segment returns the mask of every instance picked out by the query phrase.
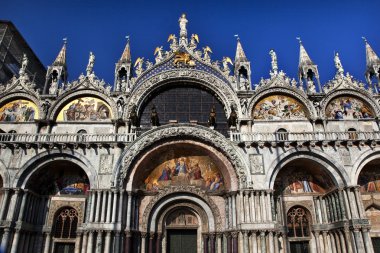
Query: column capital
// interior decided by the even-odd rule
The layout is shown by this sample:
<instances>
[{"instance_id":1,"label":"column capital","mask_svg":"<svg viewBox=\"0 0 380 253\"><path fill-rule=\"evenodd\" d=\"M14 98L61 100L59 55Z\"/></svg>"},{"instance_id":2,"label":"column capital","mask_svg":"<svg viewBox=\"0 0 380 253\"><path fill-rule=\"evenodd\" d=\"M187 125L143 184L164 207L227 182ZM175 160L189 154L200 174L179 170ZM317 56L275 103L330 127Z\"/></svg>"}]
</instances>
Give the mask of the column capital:
<instances>
[{"instance_id":1,"label":"column capital","mask_svg":"<svg viewBox=\"0 0 380 253\"><path fill-rule=\"evenodd\" d=\"M238 232L236 231L232 231L231 234L233 238L237 238L238 236Z\"/></svg>"},{"instance_id":2,"label":"column capital","mask_svg":"<svg viewBox=\"0 0 380 253\"><path fill-rule=\"evenodd\" d=\"M140 237L145 239L147 237L148 233L146 232L141 232L140 235Z\"/></svg>"},{"instance_id":3,"label":"column capital","mask_svg":"<svg viewBox=\"0 0 380 253\"><path fill-rule=\"evenodd\" d=\"M155 235L155 233L154 232L150 232L149 235L149 239L152 240L154 239Z\"/></svg>"}]
</instances>

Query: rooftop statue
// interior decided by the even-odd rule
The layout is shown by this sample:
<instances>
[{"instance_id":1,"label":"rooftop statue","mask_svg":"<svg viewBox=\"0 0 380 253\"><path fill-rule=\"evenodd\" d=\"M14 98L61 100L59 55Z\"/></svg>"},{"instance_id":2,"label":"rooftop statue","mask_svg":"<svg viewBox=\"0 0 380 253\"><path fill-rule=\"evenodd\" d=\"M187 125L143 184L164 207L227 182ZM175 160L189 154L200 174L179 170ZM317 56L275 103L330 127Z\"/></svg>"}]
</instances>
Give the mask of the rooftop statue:
<instances>
[{"instance_id":1,"label":"rooftop statue","mask_svg":"<svg viewBox=\"0 0 380 253\"><path fill-rule=\"evenodd\" d=\"M143 66L144 60L143 56L142 58L139 57L136 61L134 65L135 69L135 72L137 77L141 75L143 71Z\"/></svg>"},{"instance_id":2,"label":"rooftop statue","mask_svg":"<svg viewBox=\"0 0 380 253\"><path fill-rule=\"evenodd\" d=\"M87 66L86 70L87 76L91 75L93 73L93 69L95 61L95 55L91 52L90 52L88 65Z\"/></svg>"},{"instance_id":3,"label":"rooftop statue","mask_svg":"<svg viewBox=\"0 0 380 253\"><path fill-rule=\"evenodd\" d=\"M187 30L186 26L188 21L186 18L186 14L182 14L180 18L179 19L180 33L180 37L187 37Z\"/></svg>"},{"instance_id":4,"label":"rooftop statue","mask_svg":"<svg viewBox=\"0 0 380 253\"><path fill-rule=\"evenodd\" d=\"M278 69L277 56L274 50L272 48L269 53L271 57L271 64L273 73L276 74L278 73Z\"/></svg>"},{"instance_id":5,"label":"rooftop statue","mask_svg":"<svg viewBox=\"0 0 380 253\"><path fill-rule=\"evenodd\" d=\"M171 42L170 47L172 51L176 51L178 49L178 45L176 36L174 34L170 34L167 41L168 42L172 41Z\"/></svg>"},{"instance_id":6,"label":"rooftop statue","mask_svg":"<svg viewBox=\"0 0 380 253\"><path fill-rule=\"evenodd\" d=\"M157 62L155 63L158 63L162 61L163 59L162 50L163 52L163 48L162 46L160 47L156 47L155 52L154 50L154 55L156 55L155 61Z\"/></svg>"},{"instance_id":7,"label":"rooftop statue","mask_svg":"<svg viewBox=\"0 0 380 253\"><path fill-rule=\"evenodd\" d=\"M203 58L205 62L210 63L211 61L209 53L212 53L212 51L210 47L208 46L207 46L203 48L204 57Z\"/></svg>"},{"instance_id":8,"label":"rooftop statue","mask_svg":"<svg viewBox=\"0 0 380 253\"><path fill-rule=\"evenodd\" d=\"M19 75L24 75L26 73L26 69L28 64L28 59L25 53L23 55L22 63L21 67L19 71Z\"/></svg>"},{"instance_id":9,"label":"rooftop statue","mask_svg":"<svg viewBox=\"0 0 380 253\"><path fill-rule=\"evenodd\" d=\"M343 75L344 74L344 70L340 60L339 55L338 53L335 53L334 61L337 72L337 74Z\"/></svg>"}]
</instances>

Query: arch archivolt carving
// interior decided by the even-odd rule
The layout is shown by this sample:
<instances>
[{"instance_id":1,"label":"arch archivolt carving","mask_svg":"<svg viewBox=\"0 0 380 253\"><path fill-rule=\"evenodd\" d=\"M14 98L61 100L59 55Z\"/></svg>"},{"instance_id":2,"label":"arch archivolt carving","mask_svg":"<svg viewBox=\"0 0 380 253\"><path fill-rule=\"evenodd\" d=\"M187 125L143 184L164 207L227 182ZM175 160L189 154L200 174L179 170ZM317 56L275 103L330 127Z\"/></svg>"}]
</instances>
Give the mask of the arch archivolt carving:
<instances>
[{"instance_id":1,"label":"arch archivolt carving","mask_svg":"<svg viewBox=\"0 0 380 253\"><path fill-rule=\"evenodd\" d=\"M373 148L375 149L370 149L361 154L356 160L353 165L352 168L350 176L352 186L353 185L357 185L358 179L361 172L366 165L372 161L379 159L380 161L380 148Z\"/></svg>"},{"instance_id":2,"label":"arch archivolt carving","mask_svg":"<svg viewBox=\"0 0 380 253\"><path fill-rule=\"evenodd\" d=\"M145 80L133 90L124 114L125 120L127 120L131 112L132 106L136 105L137 112L140 113L142 106L148 95L158 88L179 81L183 82L186 81L198 86L205 87L214 92L221 101L224 107L227 118L228 118L231 111L230 107L234 106L240 116L241 114L241 109L239 100L236 94L229 84L209 73L193 69L177 69L173 70L162 72Z\"/></svg>"},{"instance_id":3,"label":"arch archivolt carving","mask_svg":"<svg viewBox=\"0 0 380 253\"><path fill-rule=\"evenodd\" d=\"M248 107L247 114L248 112L251 118L252 116L252 112L257 103L259 102L266 97L272 95L278 95L276 94L286 95L295 98L301 102L305 107L307 111L308 115L308 117L312 120L316 119L317 118L317 114L315 109L309 100L300 92L296 89L281 87L276 88L272 87L269 87L269 88L262 90L251 98L248 103Z\"/></svg>"},{"instance_id":4,"label":"arch archivolt carving","mask_svg":"<svg viewBox=\"0 0 380 253\"><path fill-rule=\"evenodd\" d=\"M112 111L113 119L115 119L118 117L118 113L117 108L115 101L110 98L112 97L107 96L104 94L98 91L94 90L82 89L84 90L76 90L71 93L68 94L66 93L58 99L57 100L54 104L52 104L50 112L47 117L49 119L53 121L55 120L59 113L62 108L68 103L77 98L88 96L92 97L96 97L106 102L110 107Z\"/></svg>"},{"instance_id":5,"label":"arch archivolt carving","mask_svg":"<svg viewBox=\"0 0 380 253\"><path fill-rule=\"evenodd\" d=\"M39 119L42 119L43 116L41 104L40 100L36 97L28 93L22 92L13 92L15 93L11 93L5 96L0 98L0 107L1 107L7 103L18 99L23 99L31 101L36 105L38 109L38 113Z\"/></svg>"},{"instance_id":6,"label":"arch archivolt carving","mask_svg":"<svg viewBox=\"0 0 380 253\"><path fill-rule=\"evenodd\" d=\"M321 101L320 105L321 109L321 118L327 118L326 115L326 111L327 107L332 100L338 97L343 96L351 96L359 98L361 100L366 103L370 105L371 108L377 117L379 117L380 115L380 109L379 107L369 94L364 94L361 92L355 90L349 89L343 89L341 90L333 91L325 96Z\"/></svg>"},{"instance_id":7,"label":"arch archivolt carving","mask_svg":"<svg viewBox=\"0 0 380 253\"><path fill-rule=\"evenodd\" d=\"M330 176L330 177L338 188L346 186L350 183L350 179L348 174L340 162L336 161L335 159L320 151L316 150L311 151L307 149L292 149L280 155L273 161L269 167L266 177L266 187L273 189L276 178L279 172L287 165L293 161L300 159L307 159L315 162L319 164Z\"/></svg>"},{"instance_id":8,"label":"arch archivolt carving","mask_svg":"<svg viewBox=\"0 0 380 253\"><path fill-rule=\"evenodd\" d=\"M91 189L98 187L98 180L97 173L95 170L96 167L92 165L90 161L84 156L76 152L74 154L68 151L50 150L52 151L41 153L35 156L24 164L17 173L14 178L12 184L13 187L22 187L24 190L29 179L37 170L51 162L62 160L71 162L79 166L86 174L89 180Z\"/></svg>"},{"instance_id":9,"label":"arch archivolt carving","mask_svg":"<svg viewBox=\"0 0 380 253\"><path fill-rule=\"evenodd\" d=\"M181 186L177 187L169 187L162 190L158 192L149 203L146 207L143 213L141 227L141 231L154 232L158 224L159 218L160 213L173 203L180 201L194 204L200 208L204 213L207 217L208 224L208 228L211 232L222 231L222 222L218 206L214 202L206 193L198 188L189 186ZM150 231L146 230L150 229Z\"/></svg>"},{"instance_id":10,"label":"arch archivolt carving","mask_svg":"<svg viewBox=\"0 0 380 253\"><path fill-rule=\"evenodd\" d=\"M171 126L162 126L147 132L142 135L124 151L124 155L121 156L123 160L121 160L116 164L117 168L115 171L114 179L114 183L118 187L122 188L128 177L131 173L133 166L139 159L139 157L143 151L151 147L156 143L165 139L172 139L181 138L181 140L191 139L206 143L217 149L219 151L231 162L239 181L239 187L241 188L245 187L251 180L249 173L247 173L249 167L234 146L221 134L215 131L205 127L196 125L181 124L181 125L175 127Z\"/></svg>"}]
</instances>

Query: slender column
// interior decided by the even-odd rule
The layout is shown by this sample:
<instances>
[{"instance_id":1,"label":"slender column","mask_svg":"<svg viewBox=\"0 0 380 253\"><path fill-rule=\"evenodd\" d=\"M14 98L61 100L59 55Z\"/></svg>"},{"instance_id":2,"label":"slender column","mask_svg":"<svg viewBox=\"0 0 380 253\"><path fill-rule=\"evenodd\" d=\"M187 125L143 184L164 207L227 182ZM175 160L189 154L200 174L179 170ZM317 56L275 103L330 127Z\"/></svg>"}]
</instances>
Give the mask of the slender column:
<instances>
[{"instance_id":1,"label":"slender column","mask_svg":"<svg viewBox=\"0 0 380 253\"><path fill-rule=\"evenodd\" d=\"M337 247L336 242L334 236L334 232L332 231L331 230L329 234L329 238L331 245L332 253L337 253Z\"/></svg>"},{"instance_id":2,"label":"slender column","mask_svg":"<svg viewBox=\"0 0 380 253\"><path fill-rule=\"evenodd\" d=\"M215 234L211 233L209 237L210 239L210 253L215 253Z\"/></svg>"},{"instance_id":3,"label":"slender column","mask_svg":"<svg viewBox=\"0 0 380 253\"><path fill-rule=\"evenodd\" d=\"M319 231L313 231L316 244L316 253L321 253L320 241L319 236Z\"/></svg>"},{"instance_id":4,"label":"slender column","mask_svg":"<svg viewBox=\"0 0 380 253\"><path fill-rule=\"evenodd\" d=\"M256 217L255 204L255 196L253 191L250 191L250 196L251 212L250 210L251 216L251 221L254 222L256 221Z\"/></svg>"},{"instance_id":5,"label":"slender column","mask_svg":"<svg viewBox=\"0 0 380 253\"><path fill-rule=\"evenodd\" d=\"M356 252L355 247L354 241L351 236L351 234L348 227L345 227L344 230L344 234L345 244L346 242L347 253L349 253Z\"/></svg>"},{"instance_id":6,"label":"slender column","mask_svg":"<svg viewBox=\"0 0 380 253\"><path fill-rule=\"evenodd\" d=\"M238 232L232 232L232 252L234 253L238 253Z\"/></svg>"},{"instance_id":7,"label":"slender column","mask_svg":"<svg viewBox=\"0 0 380 253\"><path fill-rule=\"evenodd\" d=\"M96 246L95 250L96 248L96 253L101 253L102 251L102 237L103 231L99 230L97 232Z\"/></svg>"},{"instance_id":8,"label":"slender column","mask_svg":"<svg viewBox=\"0 0 380 253\"><path fill-rule=\"evenodd\" d=\"M345 250L344 252L341 246L341 243L339 235L339 231L335 231L334 234L336 244L337 250L338 253L345 253Z\"/></svg>"},{"instance_id":9,"label":"slender column","mask_svg":"<svg viewBox=\"0 0 380 253\"><path fill-rule=\"evenodd\" d=\"M251 235L252 243L252 253L257 253L257 236L256 231L253 231Z\"/></svg>"},{"instance_id":10,"label":"slender column","mask_svg":"<svg viewBox=\"0 0 380 253\"><path fill-rule=\"evenodd\" d=\"M6 249L8 248L9 236L9 232L10 232L9 228L4 228L4 231L1 243L1 247L2 249Z\"/></svg>"},{"instance_id":11,"label":"slender column","mask_svg":"<svg viewBox=\"0 0 380 253\"><path fill-rule=\"evenodd\" d=\"M248 237L248 233L247 231L243 231L243 252L249 252L249 246Z\"/></svg>"},{"instance_id":12,"label":"slender column","mask_svg":"<svg viewBox=\"0 0 380 253\"><path fill-rule=\"evenodd\" d=\"M323 245L324 253L328 253L328 248L329 250L327 239L327 231L323 231L322 233L323 237Z\"/></svg>"},{"instance_id":13,"label":"slender column","mask_svg":"<svg viewBox=\"0 0 380 253\"><path fill-rule=\"evenodd\" d=\"M338 193L339 197L339 202L341 207L342 219L345 220L347 219L347 212L348 212L345 205L344 200L344 191L343 189L339 189Z\"/></svg>"},{"instance_id":14,"label":"slender column","mask_svg":"<svg viewBox=\"0 0 380 253\"><path fill-rule=\"evenodd\" d=\"M118 210L119 208L118 218L118 222L122 223L123 215L124 206L123 208L124 194L124 190L120 190L119 201L119 205L117 206L119 206ZM127 227L128 229L130 228L128 227ZM128 218L127 221L128 223Z\"/></svg>"},{"instance_id":15,"label":"slender column","mask_svg":"<svg viewBox=\"0 0 380 253\"><path fill-rule=\"evenodd\" d=\"M340 242L342 253L348 252L346 248L345 240L343 234L341 230L339 230L338 233L340 240Z\"/></svg>"},{"instance_id":16,"label":"slender column","mask_svg":"<svg viewBox=\"0 0 380 253\"><path fill-rule=\"evenodd\" d=\"M86 231L84 232L83 233L82 248L81 253L86 253L87 246L88 232Z\"/></svg>"},{"instance_id":17,"label":"slender column","mask_svg":"<svg viewBox=\"0 0 380 253\"><path fill-rule=\"evenodd\" d=\"M266 243L265 236L265 232L261 232L260 234L261 246L261 252L266 252L264 253L268 252L266 250Z\"/></svg>"},{"instance_id":18,"label":"slender column","mask_svg":"<svg viewBox=\"0 0 380 253\"><path fill-rule=\"evenodd\" d=\"M262 221L267 221L266 209L265 200L264 191L260 191L260 205L261 209Z\"/></svg>"},{"instance_id":19,"label":"slender column","mask_svg":"<svg viewBox=\"0 0 380 253\"><path fill-rule=\"evenodd\" d=\"M101 193L102 197L101 205L102 205L100 217L101 217L101 221L102 223L105 222L106 218L106 213L107 197L107 191L103 190Z\"/></svg>"},{"instance_id":20,"label":"slender column","mask_svg":"<svg viewBox=\"0 0 380 253\"><path fill-rule=\"evenodd\" d=\"M117 200L117 191L113 191L113 198L112 213L112 223L115 223L116 221L116 211L120 208L122 207L119 207L118 209Z\"/></svg>"},{"instance_id":21,"label":"slender column","mask_svg":"<svg viewBox=\"0 0 380 253\"><path fill-rule=\"evenodd\" d=\"M22 221L24 217L25 211L25 207L27 198L27 194L29 194L25 191L24 190L22 197L21 204L19 212L18 221Z\"/></svg>"},{"instance_id":22,"label":"slender column","mask_svg":"<svg viewBox=\"0 0 380 253\"><path fill-rule=\"evenodd\" d=\"M236 224L240 224L244 222L244 215L243 198L243 191L239 191L235 196L235 206Z\"/></svg>"},{"instance_id":23,"label":"slender column","mask_svg":"<svg viewBox=\"0 0 380 253\"><path fill-rule=\"evenodd\" d=\"M362 203L359 191L359 188L358 187L354 187L354 193L356 201L356 203L358 207L358 213L360 218L364 218L365 216L363 203Z\"/></svg>"},{"instance_id":24,"label":"slender column","mask_svg":"<svg viewBox=\"0 0 380 253\"><path fill-rule=\"evenodd\" d=\"M96 197L96 203L95 218L95 222L99 222L101 207L100 208L101 200L101 192L102 191L98 190L96 192L97 199Z\"/></svg>"},{"instance_id":25,"label":"slender column","mask_svg":"<svg viewBox=\"0 0 380 253\"><path fill-rule=\"evenodd\" d=\"M107 231L106 233L105 242L104 253L109 253L111 252L110 248L111 242L111 231Z\"/></svg>"},{"instance_id":26,"label":"slender column","mask_svg":"<svg viewBox=\"0 0 380 253\"><path fill-rule=\"evenodd\" d=\"M146 241L147 233L143 232L141 234L141 253L146 253L145 247L146 243ZM129 252L128 250L127 252Z\"/></svg>"},{"instance_id":27,"label":"slender column","mask_svg":"<svg viewBox=\"0 0 380 253\"><path fill-rule=\"evenodd\" d=\"M207 253L209 252L208 249L209 248L208 245L208 235L206 234L202 234L203 244L203 253Z\"/></svg>"},{"instance_id":28,"label":"slender column","mask_svg":"<svg viewBox=\"0 0 380 253\"><path fill-rule=\"evenodd\" d=\"M267 196L268 212L268 221L272 221L273 220L272 209L272 199L273 193L271 191L267 191Z\"/></svg>"},{"instance_id":29,"label":"slender column","mask_svg":"<svg viewBox=\"0 0 380 253\"><path fill-rule=\"evenodd\" d=\"M0 220L4 220L5 218L4 219L5 210L7 209L8 201L9 201L10 189L6 188L5 190L4 188L4 194L3 201L1 206L0 215Z\"/></svg>"},{"instance_id":30,"label":"slender column","mask_svg":"<svg viewBox=\"0 0 380 253\"><path fill-rule=\"evenodd\" d=\"M81 247L81 240L82 232L77 232L75 246L75 253L80 253Z\"/></svg>"},{"instance_id":31,"label":"slender column","mask_svg":"<svg viewBox=\"0 0 380 253\"><path fill-rule=\"evenodd\" d=\"M222 253L222 235L221 233L217 233L216 235L217 241L217 253Z\"/></svg>"},{"instance_id":32,"label":"slender column","mask_svg":"<svg viewBox=\"0 0 380 253\"><path fill-rule=\"evenodd\" d=\"M274 253L279 253L279 240L277 231L274 235Z\"/></svg>"},{"instance_id":33,"label":"slender column","mask_svg":"<svg viewBox=\"0 0 380 253\"><path fill-rule=\"evenodd\" d=\"M17 249L19 244L20 234L20 230L18 229L16 229L13 240L11 248L11 253L17 253Z\"/></svg>"},{"instance_id":34,"label":"slender column","mask_svg":"<svg viewBox=\"0 0 380 253\"><path fill-rule=\"evenodd\" d=\"M156 242L156 253L161 253L161 245L162 235L161 233L157 233Z\"/></svg>"},{"instance_id":35,"label":"slender column","mask_svg":"<svg viewBox=\"0 0 380 253\"><path fill-rule=\"evenodd\" d=\"M326 214L324 206L324 201L322 196L320 196L318 197L320 206L321 213L321 217L322 223L326 223L327 222L326 219Z\"/></svg>"},{"instance_id":36,"label":"slender column","mask_svg":"<svg viewBox=\"0 0 380 253\"><path fill-rule=\"evenodd\" d=\"M111 222L111 215L112 199L112 191L108 191L107 194L108 195L107 198L107 215L106 222L109 223Z\"/></svg>"},{"instance_id":37,"label":"slender column","mask_svg":"<svg viewBox=\"0 0 380 253\"><path fill-rule=\"evenodd\" d=\"M357 249L357 252L365 252L362 238L361 237L359 229L355 228L354 229L354 236Z\"/></svg>"},{"instance_id":38,"label":"slender column","mask_svg":"<svg viewBox=\"0 0 380 253\"><path fill-rule=\"evenodd\" d=\"M232 237L231 233L228 233L227 236L227 253L232 253Z\"/></svg>"},{"instance_id":39,"label":"slender column","mask_svg":"<svg viewBox=\"0 0 380 253\"><path fill-rule=\"evenodd\" d=\"M148 251L149 253L153 253L153 249L154 241L155 233L150 233L149 236L149 247Z\"/></svg>"},{"instance_id":40,"label":"slender column","mask_svg":"<svg viewBox=\"0 0 380 253\"><path fill-rule=\"evenodd\" d=\"M269 237L269 253L274 253L274 246L273 242L274 244L273 237L273 232L271 231L267 234L269 234L268 239Z\"/></svg>"},{"instance_id":41,"label":"slender column","mask_svg":"<svg viewBox=\"0 0 380 253\"><path fill-rule=\"evenodd\" d=\"M369 229L365 229L365 227L362 232L364 244L365 246L365 252L369 253L373 253L373 247L369 234Z\"/></svg>"},{"instance_id":42,"label":"slender column","mask_svg":"<svg viewBox=\"0 0 380 253\"><path fill-rule=\"evenodd\" d=\"M230 196L229 195L227 199L228 201L228 212L229 220L228 227L231 228L233 227L233 222L232 207L232 197Z\"/></svg>"},{"instance_id":43,"label":"slender column","mask_svg":"<svg viewBox=\"0 0 380 253\"><path fill-rule=\"evenodd\" d=\"M352 212L349 206L348 193L348 189L344 189L342 193L343 194L343 198L344 204L346 211L347 219L351 219L352 217L352 213L350 212Z\"/></svg>"},{"instance_id":44,"label":"slender column","mask_svg":"<svg viewBox=\"0 0 380 253\"><path fill-rule=\"evenodd\" d=\"M125 243L124 241L125 247L125 252L131 252L130 249L132 247L131 242L131 237L132 235L130 231L125 231Z\"/></svg>"},{"instance_id":45,"label":"slender column","mask_svg":"<svg viewBox=\"0 0 380 253\"><path fill-rule=\"evenodd\" d=\"M234 229L236 226L236 199L235 195L232 195L232 223Z\"/></svg>"},{"instance_id":46,"label":"slender column","mask_svg":"<svg viewBox=\"0 0 380 253\"><path fill-rule=\"evenodd\" d=\"M46 233L45 241L44 252L45 253L49 253L50 251L50 247L51 237L50 233Z\"/></svg>"},{"instance_id":47,"label":"slender column","mask_svg":"<svg viewBox=\"0 0 380 253\"><path fill-rule=\"evenodd\" d=\"M132 197L132 193L130 192L128 192L127 208L126 217L126 229L129 230L130 230L131 217L131 213Z\"/></svg>"},{"instance_id":48,"label":"slender column","mask_svg":"<svg viewBox=\"0 0 380 253\"><path fill-rule=\"evenodd\" d=\"M94 236L94 232L92 231L90 231L88 237L87 253L93 253Z\"/></svg>"},{"instance_id":49,"label":"slender column","mask_svg":"<svg viewBox=\"0 0 380 253\"><path fill-rule=\"evenodd\" d=\"M95 207L96 197L96 192L93 190L91 190L91 203L90 216L90 220L88 221L93 222L94 222Z\"/></svg>"},{"instance_id":50,"label":"slender column","mask_svg":"<svg viewBox=\"0 0 380 253\"><path fill-rule=\"evenodd\" d=\"M358 217L358 212L356 203L354 193L350 190L353 188L349 188L348 191L349 202L351 207L352 213L352 217L353 219L357 219Z\"/></svg>"},{"instance_id":51,"label":"slender column","mask_svg":"<svg viewBox=\"0 0 380 253\"><path fill-rule=\"evenodd\" d=\"M248 223L246 222L251 222L250 215L249 204L249 200L248 196L249 192L248 191L244 191L244 202L245 222Z\"/></svg>"},{"instance_id":52,"label":"slender column","mask_svg":"<svg viewBox=\"0 0 380 253\"><path fill-rule=\"evenodd\" d=\"M114 247L114 251L112 252L119 253L123 251L121 250L120 249L121 239L120 235L121 233L117 231L115 233L114 244L113 242ZM126 253L128 252L127 250Z\"/></svg>"}]
</instances>

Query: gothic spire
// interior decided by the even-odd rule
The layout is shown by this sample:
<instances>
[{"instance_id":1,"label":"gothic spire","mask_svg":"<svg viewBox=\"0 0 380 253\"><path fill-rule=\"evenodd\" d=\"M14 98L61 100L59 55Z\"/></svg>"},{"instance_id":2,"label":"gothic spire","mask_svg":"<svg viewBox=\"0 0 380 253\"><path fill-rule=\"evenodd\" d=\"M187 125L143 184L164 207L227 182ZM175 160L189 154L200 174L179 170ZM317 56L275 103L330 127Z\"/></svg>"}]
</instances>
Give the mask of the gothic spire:
<instances>
[{"instance_id":1,"label":"gothic spire","mask_svg":"<svg viewBox=\"0 0 380 253\"><path fill-rule=\"evenodd\" d=\"M131 62L131 56L130 47L130 43L129 36L126 36L127 40L127 43L120 59L121 62Z\"/></svg>"},{"instance_id":2,"label":"gothic spire","mask_svg":"<svg viewBox=\"0 0 380 253\"><path fill-rule=\"evenodd\" d=\"M237 45L235 58L235 62L248 62L248 59L247 59L241 44L240 39L237 35L235 35L237 38Z\"/></svg>"},{"instance_id":3,"label":"gothic spire","mask_svg":"<svg viewBox=\"0 0 380 253\"><path fill-rule=\"evenodd\" d=\"M60 51L55 60L53 63L53 66L65 66L66 64L66 50L67 40L68 39L64 38L64 42L63 46Z\"/></svg>"},{"instance_id":4,"label":"gothic spire","mask_svg":"<svg viewBox=\"0 0 380 253\"><path fill-rule=\"evenodd\" d=\"M376 64L376 65L380 64L380 60L378 56L372 48L368 42L365 37L363 37L364 43L365 41L366 53L366 64L367 68L369 68L374 65Z\"/></svg>"},{"instance_id":5,"label":"gothic spire","mask_svg":"<svg viewBox=\"0 0 380 253\"><path fill-rule=\"evenodd\" d=\"M300 45L299 62L299 66L306 65L314 65L314 64L307 52L302 43L301 39L298 36L297 40L298 39Z\"/></svg>"}]
</instances>

